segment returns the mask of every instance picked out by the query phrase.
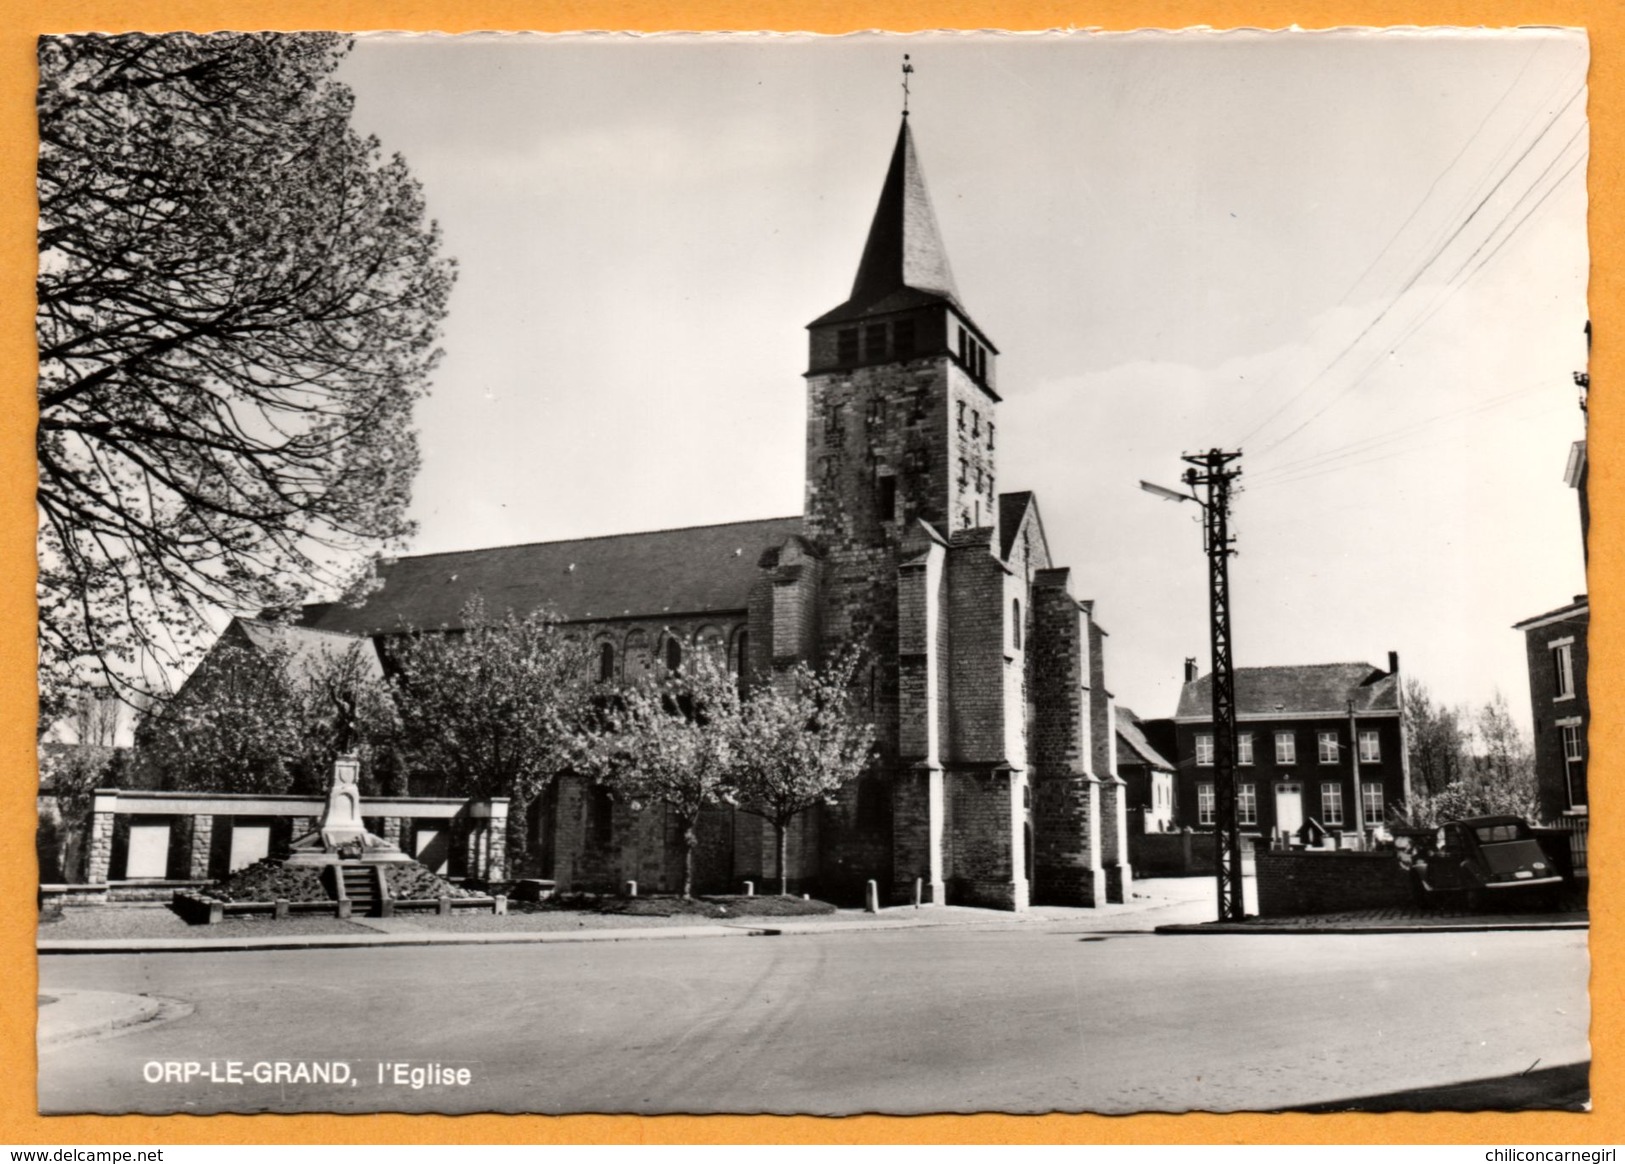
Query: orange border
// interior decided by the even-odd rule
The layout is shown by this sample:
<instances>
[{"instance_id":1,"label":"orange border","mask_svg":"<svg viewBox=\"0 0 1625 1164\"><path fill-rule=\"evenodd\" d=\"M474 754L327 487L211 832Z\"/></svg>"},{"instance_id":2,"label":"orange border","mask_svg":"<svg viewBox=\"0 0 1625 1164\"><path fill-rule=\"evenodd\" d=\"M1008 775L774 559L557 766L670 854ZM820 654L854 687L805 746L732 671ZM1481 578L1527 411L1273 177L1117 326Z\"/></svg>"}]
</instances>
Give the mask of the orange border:
<instances>
[{"instance_id":1,"label":"orange border","mask_svg":"<svg viewBox=\"0 0 1625 1164\"><path fill-rule=\"evenodd\" d=\"M489 29L777 29L837 33L861 29L1106 27L1433 25L1588 25L1592 36L1590 214L1593 273L1590 294L1596 333L1593 373L1602 390L1592 397L1593 573L1617 576L1623 541L1614 509L1625 493L1611 460L1622 413L1609 386L1625 383L1625 366L1609 338L1620 333L1625 143L1625 8L1566 0L1109 0L1086 6L1042 0L636 0L541 3L518 0L350 0L283 0L275 5L227 0L0 0L0 359L0 609L0 814L7 843L0 845L0 951L18 976L0 1001L0 1048L14 1068L0 1097L0 1140L13 1144L284 1142L950 1143L1346 1143L1608 1144L1625 1141L1623 1075L1612 1053L1621 1043L1620 933L1606 890L1619 864L1602 856L1620 849L1612 792L1622 773L1618 664L1625 655L1611 593L1593 594L1591 691L1599 713L1592 728L1593 792L1599 811L1592 906L1593 1112L1477 1115L1185 1116L698 1117L308 1116L39 1117L34 1110L34 992L33 725L34 705L32 454L34 351L30 308L34 265L34 37L41 32L243 28L423 29L456 32Z\"/></svg>"}]
</instances>

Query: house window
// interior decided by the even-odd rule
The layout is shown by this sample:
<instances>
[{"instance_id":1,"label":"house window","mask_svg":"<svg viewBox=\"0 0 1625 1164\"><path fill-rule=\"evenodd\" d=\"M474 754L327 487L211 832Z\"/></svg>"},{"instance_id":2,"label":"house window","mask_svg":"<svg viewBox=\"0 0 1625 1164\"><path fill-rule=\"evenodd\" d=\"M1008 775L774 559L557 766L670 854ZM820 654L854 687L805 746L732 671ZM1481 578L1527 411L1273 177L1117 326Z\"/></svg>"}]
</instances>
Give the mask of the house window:
<instances>
[{"instance_id":1,"label":"house window","mask_svg":"<svg viewBox=\"0 0 1625 1164\"><path fill-rule=\"evenodd\" d=\"M1252 733L1240 733L1237 738L1237 763L1241 765L1250 766L1254 764L1254 737Z\"/></svg>"},{"instance_id":2,"label":"house window","mask_svg":"<svg viewBox=\"0 0 1625 1164\"><path fill-rule=\"evenodd\" d=\"M1196 762L1198 766L1212 766L1214 762L1214 735L1206 733L1201 733L1196 735Z\"/></svg>"},{"instance_id":3,"label":"house window","mask_svg":"<svg viewBox=\"0 0 1625 1164\"><path fill-rule=\"evenodd\" d=\"M1022 632L1021 609L1019 599L1012 599L1012 647L1017 650L1021 649L1022 641Z\"/></svg>"},{"instance_id":4,"label":"house window","mask_svg":"<svg viewBox=\"0 0 1625 1164\"><path fill-rule=\"evenodd\" d=\"M1551 648L1554 671L1555 701L1574 697L1574 681L1572 651L1572 638L1551 644Z\"/></svg>"},{"instance_id":5,"label":"house window","mask_svg":"<svg viewBox=\"0 0 1625 1164\"><path fill-rule=\"evenodd\" d=\"M1295 735L1291 732L1276 732L1275 737L1275 762L1280 765L1290 765L1296 763L1295 746Z\"/></svg>"},{"instance_id":6,"label":"house window","mask_svg":"<svg viewBox=\"0 0 1625 1164\"><path fill-rule=\"evenodd\" d=\"M1362 799L1364 823L1367 828L1381 827L1384 817L1383 791L1381 783L1365 783L1362 787Z\"/></svg>"},{"instance_id":7,"label":"house window","mask_svg":"<svg viewBox=\"0 0 1625 1164\"><path fill-rule=\"evenodd\" d=\"M837 333L837 361L841 364L854 364L858 362L859 356L859 333L857 328L844 328Z\"/></svg>"},{"instance_id":8,"label":"house window","mask_svg":"<svg viewBox=\"0 0 1625 1164\"><path fill-rule=\"evenodd\" d=\"M1586 769L1583 749L1584 745L1581 726L1577 723L1562 726L1562 734L1569 807L1577 809L1587 807Z\"/></svg>"},{"instance_id":9,"label":"house window","mask_svg":"<svg viewBox=\"0 0 1625 1164\"><path fill-rule=\"evenodd\" d=\"M1318 759L1321 764L1336 764L1338 760L1338 741L1336 732L1318 732Z\"/></svg>"},{"instance_id":10,"label":"house window","mask_svg":"<svg viewBox=\"0 0 1625 1164\"><path fill-rule=\"evenodd\" d=\"M1216 808L1215 793L1215 786L1209 782L1197 785L1197 816L1199 825L1213 825L1215 821Z\"/></svg>"},{"instance_id":11,"label":"house window","mask_svg":"<svg viewBox=\"0 0 1625 1164\"><path fill-rule=\"evenodd\" d=\"M1381 756L1378 732L1361 730L1359 734L1359 757L1361 762L1373 764L1380 762Z\"/></svg>"},{"instance_id":12,"label":"house window","mask_svg":"<svg viewBox=\"0 0 1625 1164\"><path fill-rule=\"evenodd\" d=\"M915 353L915 321L911 319L903 319L894 321L892 338L895 358L906 359L912 357Z\"/></svg>"},{"instance_id":13,"label":"house window","mask_svg":"<svg viewBox=\"0 0 1625 1164\"><path fill-rule=\"evenodd\" d=\"M1243 825L1257 825L1257 804L1256 785L1248 783L1238 785L1237 802L1238 824Z\"/></svg>"},{"instance_id":14,"label":"house window","mask_svg":"<svg viewBox=\"0 0 1625 1164\"><path fill-rule=\"evenodd\" d=\"M1340 783L1327 782L1321 784L1321 804L1323 823L1327 826L1340 826L1344 823L1343 802Z\"/></svg>"},{"instance_id":15,"label":"house window","mask_svg":"<svg viewBox=\"0 0 1625 1164\"><path fill-rule=\"evenodd\" d=\"M877 477L877 508L879 519L883 521L890 521L895 518L896 498L896 477L890 474L886 474Z\"/></svg>"},{"instance_id":16,"label":"house window","mask_svg":"<svg viewBox=\"0 0 1625 1164\"><path fill-rule=\"evenodd\" d=\"M867 325L864 330L864 361L877 361L884 360L886 356L886 349L888 325L884 323Z\"/></svg>"},{"instance_id":17,"label":"house window","mask_svg":"<svg viewBox=\"0 0 1625 1164\"><path fill-rule=\"evenodd\" d=\"M600 682L608 682L614 678L615 650L611 643L600 644L598 678Z\"/></svg>"}]
</instances>

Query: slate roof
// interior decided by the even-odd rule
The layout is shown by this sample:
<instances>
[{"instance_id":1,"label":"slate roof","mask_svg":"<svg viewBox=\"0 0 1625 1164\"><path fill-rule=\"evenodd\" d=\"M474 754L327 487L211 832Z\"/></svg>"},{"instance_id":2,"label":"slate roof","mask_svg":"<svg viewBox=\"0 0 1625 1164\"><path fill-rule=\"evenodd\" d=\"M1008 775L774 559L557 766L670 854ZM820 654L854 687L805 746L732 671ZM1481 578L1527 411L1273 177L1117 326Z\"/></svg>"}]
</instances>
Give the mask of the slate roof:
<instances>
[{"instance_id":1,"label":"slate roof","mask_svg":"<svg viewBox=\"0 0 1625 1164\"><path fill-rule=\"evenodd\" d=\"M1565 605L1521 621L1512 627L1516 630L1526 630L1541 624L1562 620L1570 616L1576 616L1589 613L1588 595L1577 595L1572 602Z\"/></svg>"},{"instance_id":2,"label":"slate roof","mask_svg":"<svg viewBox=\"0 0 1625 1164\"><path fill-rule=\"evenodd\" d=\"M1237 668L1235 676L1237 714L1243 716L1289 718L1296 714L1345 713L1351 699L1357 712L1398 711L1399 677L1365 663L1355 663ZM1175 718L1197 720L1211 720L1211 675L1204 675L1184 685Z\"/></svg>"},{"instance_id":3,"label":"slate roof","mask_svg":"<svg viewBox=\"0 0 1625 1164\"><path fill-rule=\"evenodd\" d=\"M1003 560L1009 559L1017 531L1028 507L1032 503L1033 495L1029 490L999 494L999 522L1001 541L1000 553Z\"/></svg>"},{"instance_id":4,"label":"slate roof","mask_svg":"<svg viewBox=\"0 0 1625 1164\"><path fill-rule=\"evenodd\" d=\"M798 516L398 558L379 569L383 584L360 608L331 604L306 606L302 625L352 634L378 634L414 628L458 628L464 605L478 594L491 614L548 610L565 621L744 610L763 550L801 532L802 518Z\"/></svg>"},{"instance_id":5,"label":"slate roof","mask_svg":"<svg viewBox=\"0 0 1625 1164\"><path fill-rule=\"evenodd\" d=\"M1163 757L1150 743L1141 728L1138 716L1130 709L1117 705L1115 723L1119 746L1119 762L1121 763L1126 752L1130 761L1143 763L1150 767L1168 771L1175 771L1175 766Z\"/></svg>"},{"instance_id":6,"label":"slate roof","mask_svg":"<svg viewBox=\"0 0 1625 1164\"><path fill-rule=\"evenodd\" d=\"M314 628L309 626L242 618L234 620L238 629L251 645L263 649L279 647L289 652L291 667L304 668L359 650L363 652L362 665L374 678L383 675L381 663L372 644L349 633Z\"/></svg>"},{"instance_id":7,"label":"slate roof","mask_svg":"<svg viewBox=\"0 0 1625 1164\"><path fill-rule=\"evenodd\" d=\"M849 300L808 325L817 326L947 301L963 312L916 152L906 116L901 126Z\"/></svg>"}]
</instances>

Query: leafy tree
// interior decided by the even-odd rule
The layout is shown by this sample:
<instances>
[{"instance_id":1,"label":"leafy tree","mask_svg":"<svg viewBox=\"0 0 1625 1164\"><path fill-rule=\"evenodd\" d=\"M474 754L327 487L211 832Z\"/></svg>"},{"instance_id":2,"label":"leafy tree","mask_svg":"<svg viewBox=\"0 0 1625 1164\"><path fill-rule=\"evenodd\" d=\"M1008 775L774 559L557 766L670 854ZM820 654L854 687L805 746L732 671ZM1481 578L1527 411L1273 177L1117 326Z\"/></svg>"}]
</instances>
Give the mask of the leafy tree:
<instances>
[{"instance_id":1,"label":"leafy tree","mask_svg":"<svg viewBox=\"0 0 1625 1164\"><path fill-rule=\"evenodd\" d=\"M820 803L832 803L835 792L859 774L871 755L874 731L851 704L851 684L860 659L856 652L849 652L824 671L801 663L773 683L759 685L742 704L738 718L739 735L733 779L739 807L768 821L775 829L780 894L788 892L787 831L796 816Z\"/></svg>"},{"instance_id":2,"label":"leafy tree","mask_svg":"<svg viewBox=\"0 0 1625 1164\"><path fill-rule=\"evenodd\" d=\"M700 814L709 805L732 802L738 756L740 701L735 680L703 654L687 672L658 683L635 684L623 690L607 730L591 737L595 751L587 762L624 802L662 804L674 817L684 841L683 897L693 896L694 864Z\"/></svg>"},{"instance_id":3,"label":"leafy tree","mask_svg":"<svg viewBox=\"0 0 1625 1164\"><path fill-rule=\"evenodd\" d=\"M1451 761L1454 778L1442 787L1432 790L1413 781L1412 802L1402 815L1408 824L1432 826L1444 821L1484 815L1512 815L1535 821L1539 815L1533 759L1529 742L1513 720L1503 695L1497 691L1491 699L1470 714L1464 709L1450 713L1457 722L1466 721L1471 724L1471 735L1457 735L1458 750Z\"/></svg>"},{"instance_id":4,"label":"leafy tree","mask_svg":"<svg viewBox=\"0 0 1625 1164\"><path fill-rule=\"evenodd\" d=\"M568 639L545 614L491 616L478 598L463 609L461 631L412 631L386 647L393 670L392 685L401 724L401 748L412 771L444 779L459 794L477 798L509 796L508 851L516 866L527 854L526 820L529 805L552 777L574 765L583 755L583 735L594 715L588 653L582 642Z\"/></svg>"},{"instance_id":5,"label":"leafy tree","mask_svg":"<svg viewBox=\"0 0 1625 1164\"><path fill-rule=\"evenodd\" d=\"M39 846L42 879L46 879L49 857L54 850L56 869L53 874L71 882L82 878L95 788L128 785L128 749L116 747L122 704L102 693L87 691L82 693L70 719L65 724L74 739L71 743L48 743L41 746L39 756L42 785L55 802L56 820L41 816Z\"/></svg>"},{"instance_id":6,"label":"leafy tree","mask_svg":"<svg viewBox=\"0 0 1625 1164\"><path fill-rule=\"evenodd\" d=\"M280 643L262 647L224 637L192 674L180 693L158 706L144 719L136 733L137 762L163 788L236 793L286 793L294 789L294 762L303 750L299 727L299 702L290 679L293 653Z\"/></svg>"},{"instance_id":7,"label":"leafy tree","mask_svg":"<svg viewBox=\"0 0 1625 1164\"><path fill-rule=\"evenodd\" d=\"M1404 681L1403 715L1413 788L1425 796L1435 796L1463 775L1466 740L1457 709L1435 704L1425 682L1409 676Z\"/></svg>"},{"instance_id":8,"label":"leafy tree","mask_svg":"<svg viewBox=\"0 0 1625 1164\"><path fill-rule=\"evenodd\" d=\"M361 759L364 792L398 791L389 783L395 771L392 749L398 726L392 699L367 641L333 639L328 650L296 652L275 626L262 624L257 642L230 631L195 671L183 689L145 718L137 734L137 763L165 788L209 791L320 794L328 787L336 758L353 753Z\"/></svg>"},{"instance_id":9,"label":"leafy tree","mask_svg":"<svg viewBox=\"0 0 1625 1164\"><path fill-rule=\"evenodd\" d=\"M336 586L356 553L401 542L411 530L405 513L419 456L410 416L439 354L434 345L455 272L406 165L351 129L352 94L331 77L349 43L329 34L50 35L39 40L38 505L40 680L44 724L70 708L74 691L96 682L127 693L196 656L211 609L255 609L299 600L301 589Z\"/></svg>"}]
</instances>

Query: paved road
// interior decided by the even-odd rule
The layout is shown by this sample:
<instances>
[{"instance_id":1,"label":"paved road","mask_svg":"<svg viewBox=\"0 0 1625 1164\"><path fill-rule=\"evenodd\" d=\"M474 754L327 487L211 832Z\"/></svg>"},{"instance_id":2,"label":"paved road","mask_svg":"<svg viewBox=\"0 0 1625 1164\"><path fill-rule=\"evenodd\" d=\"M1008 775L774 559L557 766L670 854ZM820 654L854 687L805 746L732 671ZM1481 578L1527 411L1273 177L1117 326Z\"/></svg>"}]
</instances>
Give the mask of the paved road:
<instances>
[{"instance_id":1,"label":"paved road","mask_svg":"<svg viewBox=\"0 0 1625 1164\"><path fill-rule=\"evenodd\" d=\"M839 1112L1236 1110L1294 1106L1506 1075L1589 1058L1585 932L1171 937L1088 933L1062 923L973 932L955 929L576 945L42 957L41 989L147 992L192 1004L186 1017L40 1052L40 1108L46 1112L380 1111ZM164 1061L199 1063L224 1079L230 1064L345 1062L355 1082L143 1082ZM469 1069L471 1084L378 1084L379 1061Z\"/></svg>"}]
</instances>

